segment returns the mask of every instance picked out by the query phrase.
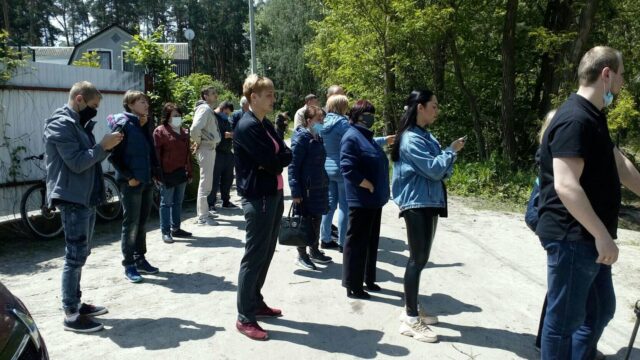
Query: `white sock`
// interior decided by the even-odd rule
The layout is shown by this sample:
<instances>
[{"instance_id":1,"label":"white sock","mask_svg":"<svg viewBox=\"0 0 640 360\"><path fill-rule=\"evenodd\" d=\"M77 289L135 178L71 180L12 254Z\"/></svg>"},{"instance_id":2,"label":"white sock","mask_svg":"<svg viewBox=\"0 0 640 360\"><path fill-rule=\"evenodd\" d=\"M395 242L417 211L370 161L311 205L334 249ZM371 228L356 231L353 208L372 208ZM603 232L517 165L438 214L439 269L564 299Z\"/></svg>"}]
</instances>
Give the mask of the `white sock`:
<instances>
[{"instance_id":1,"label":"white sock","mask_svg":"<svg viewBox=\"0 0 640 360\"><path fill-rule=\"evenodd\" d=\"M80 312L74 312L76 313L68 314L66 316L66 320L71 322L76 321L80 314L78 313Z\"/></svg>"}]
</instances>

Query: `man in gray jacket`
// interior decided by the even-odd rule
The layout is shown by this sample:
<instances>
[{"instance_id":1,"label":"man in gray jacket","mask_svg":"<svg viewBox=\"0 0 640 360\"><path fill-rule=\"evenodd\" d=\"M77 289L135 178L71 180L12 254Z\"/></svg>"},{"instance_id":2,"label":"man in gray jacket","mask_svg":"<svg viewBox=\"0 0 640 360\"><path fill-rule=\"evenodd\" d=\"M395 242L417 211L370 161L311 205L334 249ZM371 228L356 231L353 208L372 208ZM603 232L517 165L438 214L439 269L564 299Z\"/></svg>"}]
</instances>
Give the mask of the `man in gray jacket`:
<instances>
[{"instance_id":1,"label":"man in gray jacket","mask_svg":"<svg viewBox=\"0 0 640 360\"><path fill-rule=\"evenodd\" d=\"M195 154L199 163L200 171L200 177L198 189L197 204L197 212L198 218L195 224L202 225L218 225L209 212L209 210L207 198L212 190L213 180L213 174L216 152L216 148L221 139L217 120L213 110L217 101L218 95L214 87L210 86L204 86L201 91L201 100L196 103L196 107L192 125L190 130L191 138L194 142L195 146Z\"/></svg>"},{"instance_id":2,"label":"man in gray jacket","mask_svg":"<svg viewBox=\"0 0 640 360\"><path fill-rule=\"evenodd\" d=\"M96 143L95 138L92 132L95 122L90 120L95 116L102 96L93 84L85 81L74 84L70 91L68 104L57 110L45 121L44 132L46 167L47 203L60 209L65 235L65 262L62 275L62 304L66 315L63 323L65 330L85 333L101 330L102 324L95 322L91 317L107 313L107 308L81 303L80 281L82 269L90 252L90 243L93 235L96 206L104 200L104 184L102 176L101 161L105 159L108 151L122 141L122 134L114 133L105 135L100 143Z\"/></svg>"}]
</instances>

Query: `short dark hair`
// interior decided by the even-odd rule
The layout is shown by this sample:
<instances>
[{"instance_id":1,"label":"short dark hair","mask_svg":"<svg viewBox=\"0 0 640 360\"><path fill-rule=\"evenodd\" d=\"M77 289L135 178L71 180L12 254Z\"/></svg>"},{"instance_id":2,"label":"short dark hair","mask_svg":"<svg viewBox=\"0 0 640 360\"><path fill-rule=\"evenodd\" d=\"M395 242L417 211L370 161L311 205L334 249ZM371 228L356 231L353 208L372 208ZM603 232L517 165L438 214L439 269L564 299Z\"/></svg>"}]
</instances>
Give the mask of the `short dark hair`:
<instances>
[{"instance_id":1,"label":"short dark hair","mask_svg":"<svg viewBox=\"0 0 640 360\"><path fill-rule=\"evenodd\" d=\"M217 90L212 85L208 85L201 88L200 93L201 100L205 100L204 97L205 95L209 95L210 93L217 94Z\"/></svg>"},{"instance_id":2,"label":"short dark hair","mask_svg":"<svg viewBox=\"0 0 640 360\"><path fill-rule=\"evenodd\" d=\"M590 85L598 80L602 71L607 66L617 74L622 63L622 55L620 51L606 46L597 46L586 52L579 63L578 72L579 81L580 85Z\"/></svg>"},{"instance_id":3,"label":"short dark hair","mask_svg":"<svg viewBox=\"0 0 640 360\"><path fill-rule=\"evenodd\" d=\"M306 95L304 100L305 102L305 104L312 100L317 99L317 96L313 94L309 94L307 95Z\"/></svg>"},{"instance_id":4,"label":"short dark hair","mask_svg":"<svg viewBox=\"0 0 640 360\"><path fill-rule=\"evenodd\" d=\"M350 114L350 123L355 124L359 121L359 118L362 114L367 112L373 114L375 113L375 108L372 103L364 99L359 99L354 105L351 109Z\"/></svg>"},{"instance_id":5,"label":"short dark hair","mask_svg":"<svg viewBox=\"0 0 640 360\"><path fill-rule=\"evenodd\" d=\"M170 121L172 112L175 111L179 113L181 115L183 115L182 111L178 108L176 104L174 103L168 102L170 103L166 103L163 107L162 114L162 123L163 125L167 125Z\"/></svg>"},{"instance_id":6,"label":"short dark hair","mask_svg":"<svg viewBox=\"0 0 640 360\"><path fill-rule=\"evenodd\" d=\"M229 101L222 101L224 102L220 103L219 108L222 112L223 111L226 109L231 110L229 111L234 111L234 105Z\"/></svg>"}]
</instances>

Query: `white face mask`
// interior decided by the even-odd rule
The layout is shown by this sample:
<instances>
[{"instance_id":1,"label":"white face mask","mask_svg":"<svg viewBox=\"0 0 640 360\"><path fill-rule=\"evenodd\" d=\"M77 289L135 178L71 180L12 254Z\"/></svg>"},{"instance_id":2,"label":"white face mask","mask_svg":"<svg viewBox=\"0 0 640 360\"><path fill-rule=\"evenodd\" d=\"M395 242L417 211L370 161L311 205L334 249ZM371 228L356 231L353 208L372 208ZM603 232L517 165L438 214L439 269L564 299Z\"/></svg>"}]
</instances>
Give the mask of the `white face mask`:
<instances>
[{"instance_id":1,"label":"white face mask","mask_svg":"<svg viewBox=\"0 0 640 360\"><path fill-rule=\"evenodd\" d=\"M172 117L171 120L171 125L176 128L181 126L182 122L182 118L180 117Z\"/></svg>"}]
</instances>

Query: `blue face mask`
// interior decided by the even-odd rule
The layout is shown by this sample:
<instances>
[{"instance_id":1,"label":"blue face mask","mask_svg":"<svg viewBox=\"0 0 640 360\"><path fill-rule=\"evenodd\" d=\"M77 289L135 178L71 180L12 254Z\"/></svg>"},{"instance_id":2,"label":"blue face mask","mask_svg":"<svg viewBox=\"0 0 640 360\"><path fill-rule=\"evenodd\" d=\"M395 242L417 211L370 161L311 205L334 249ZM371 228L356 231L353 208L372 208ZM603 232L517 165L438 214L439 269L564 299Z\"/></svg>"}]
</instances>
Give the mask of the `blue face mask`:
<instances>
[{"instance_id":1,"label":"blue face mask","mask_svg":"<svg viewBox=\"0 0 640 360\"><path fill-rule=\"evenodd\" d=\"M611 78L610 76L609 87L609 91L606 91L606 87L605 89L605 93L603 94L603 98L604 106L605 108L609 106L613 102L614 96L611 91Z\"/></svg>"},{"instance_id":2,"label":"blue face mask","mask_svg":"<svg viewBox=\"0 0 640 360\"><path fill-rule=\"evenodd\" d=\"M312 127L312 133L316 134L320 134L323 128L323 124L319 123L315 123Z\"/></svg>"}]
</instances>

